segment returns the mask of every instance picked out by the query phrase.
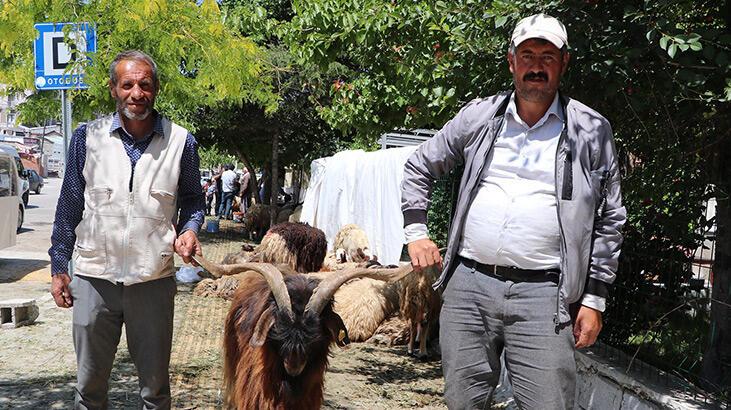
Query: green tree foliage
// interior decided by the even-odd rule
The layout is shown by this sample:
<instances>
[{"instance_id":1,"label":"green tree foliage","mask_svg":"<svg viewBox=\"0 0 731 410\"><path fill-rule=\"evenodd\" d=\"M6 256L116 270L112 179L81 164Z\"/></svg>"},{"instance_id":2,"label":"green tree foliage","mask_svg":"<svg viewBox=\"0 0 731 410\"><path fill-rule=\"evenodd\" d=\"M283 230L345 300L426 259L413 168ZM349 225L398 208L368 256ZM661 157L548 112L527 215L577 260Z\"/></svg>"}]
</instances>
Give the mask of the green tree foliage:
<instances>
[{"instance_id":1,"label":"green tree foliage","mask_svg":"<svg viewBox=\"0 0 731 410\"><path fill-rule=\"evenodd\" d=\"M280 97L276 112L270 113L255 104L222 104L200 112L197 118L201 128L199 136L205 144L211 141L224 141L223 147L233 154L246 156L245 160L255 166L261 166L272 158L272 140L277 134L280 165L306 167L313 159L332 154L344 145L346 140L317 115L318 101L313 98L313 86L322 75L318 70L313 70L298 64L280 38L286 31L293 14L289 1L273 0L225 1L222 6L227 26L245 36L254 40L263 51L263 58L269 68L272 87Z\"/></svg>"},{"instance_id":2,"label":"green tree foliage","mask_svg":"<svg viewBox=\"0 0 731 410\"><path fill-rule=\"evenodd\" d=\"M61 106L59 97L56 91L47 91L34 94L27 98L27 100L18 106L19 113L18 122L28 126L38 126L45 125L48 121L60 120L61 114Z\"/></svg>"},{"instance_id":3,"label":"green tree foliage","mask_svg":"<svg viewBox=\"0 0 731 410\"><path fill-rule=\"evenodd\" d=\"M46 22L89 22L96 25L98 39L97 52L90 56L94 63L86 69L86 81L90 86L89 90L74 94L74 109L87 113L113 111L114 105L107 88L109 64L118 52L128 49L140 49L150 54L157 61L162 88L156 106L163 112L175 120L193 129L196 125L189 120L191 113L201 106L211 106L222 102L239 104L243 101L252 102L272 110L276 108L276 95L272 93L261 51L252 41L230 30L224 23L217 2L206 0L199 5L192 1L182 0L96 0L88 1L66 0L16 0L0 2L0 83L9 84L12 90L33 89L33 40L38 36L33 23Z\"/></svg>"},{"instance_id":4,"label":"green tree foliage","mask_svg":"<svg viewBox=\"0 0 731 410\"><path fill-rule=\"evenodd\" d=\"M311 98L311 90L307 84L307 77L291 64L290 57L286 50L272 48L267 51L268 57L274 66L278 67L274 83L279 95L279 104L276 112L268 113L256 104L222 105L199 112L197 118L201 128L198 136L203 143L221 141L228 151L235 155L242 154L255 166L261 166L272 158L272 141L275 134L279 137L279 161L282 166L291 166L308 167L312 160L329 155L344 147L346 139L319 117L316 107Z\"/></svg>"},{"instance_id":5,"label":"green tree foliage","mask_svg":"<svg viewBox=\"0 0 731 410\"><path fill-rule=\"evenodd\" d=\"M504 23L496 30L493 17L517 15L518 7L508 3L465 0L449 2L438 1L386 2L374 0L324 0L315 2L295 1L296 16L287 37L293 50L304 64L315 64L324 69L337 63L346 69L323 88L333 102L322 110L323 118L340 129L353 131L363 138L373 138L387 129L428 125L436 126L447 121L464 101L507 87L509 78L503 65L507 31ZM536 5L536 10L545 9L545 5Z\"/></svg>"},{"instance_id":6,"label":"green tree foliage","mask_svg":"<svg viewBox=\"0 0 731 410\"><path fill-rule=\"evenodd\" d=\"M221 144L214 144L199 147L200 167L202 169L214 170L221 165L229 163L234 164L236 163L236 157L226 152L221 146Z\"/></svg>"}]
</instances>

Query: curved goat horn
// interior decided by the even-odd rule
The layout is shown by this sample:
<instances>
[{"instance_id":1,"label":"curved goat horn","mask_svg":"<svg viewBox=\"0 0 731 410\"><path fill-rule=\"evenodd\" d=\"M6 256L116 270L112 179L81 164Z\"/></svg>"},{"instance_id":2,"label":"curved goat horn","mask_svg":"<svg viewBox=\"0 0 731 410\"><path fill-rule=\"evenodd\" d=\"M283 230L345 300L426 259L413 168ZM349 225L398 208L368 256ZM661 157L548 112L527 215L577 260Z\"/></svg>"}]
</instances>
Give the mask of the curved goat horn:
<instances>
[{"instance_id":1,"label":"curved goat horn","mask_svg":"<svg viewBox=\"0 0 731 410\"><path fill-rule=\"evenodd\" d=\"M305 312L315 312L318 316L341 285L352 279L362 277L391 282L399 280L413 271L411 264L406 264L398 268L383 269L361 268L355 268L341 271L341 273L323 279L314 291L305 309Z\"/></svg>"},{"instance_id":2,"label":"curved goat horn","mask_svg":"<svg viewBox=\"0 0 731 410\"><path fill-rule=\"evenodd\" d=\"M226 275L232 275L246 271L252 269L244 264L229 264L223 265L212 262L208 260L201 255L193 255L192 257L198 264L204 268L215 277L219 278Z\"/></svg>"},{"instance_id":3,"label":"curved goat horn","mask_svg":"<svg viewBox=\"0 0 731 410\"><path fill-rule=\"evenodd\" d=\"M249 270L257 272L263 276L272 292L278 308L284 310L292 320L294 316L290 299L283 275L279 269L272 265L267 263L246 263L227 265L220 265L209 261L201 255L194 255L193 259L216 277L220 277L224 275L231 275Z\"/></svg>"}]
</instances>

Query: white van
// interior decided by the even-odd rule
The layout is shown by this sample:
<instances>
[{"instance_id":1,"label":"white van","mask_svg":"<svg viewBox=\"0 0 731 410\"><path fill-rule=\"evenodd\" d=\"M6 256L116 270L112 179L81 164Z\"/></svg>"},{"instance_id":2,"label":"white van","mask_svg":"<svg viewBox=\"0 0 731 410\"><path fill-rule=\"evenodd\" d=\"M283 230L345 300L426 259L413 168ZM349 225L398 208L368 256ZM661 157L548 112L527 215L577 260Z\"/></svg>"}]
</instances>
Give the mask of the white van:
<instances>
[{"instance_id":1,"label":"white van","mask_svg":"<svg viewBox=\"0 0 731 410\"><path fill-rule=\"evenodd\" d=\"M22 197L22 179L19 173L14 156L5 150L0 149L0 249L8 247L14 246L16 242L16 235L23 223L25 209Z\"/></svg>"},{"instance_id":2,"label":"white van","mask_svg":"<svg viewBox=\"0 0 731 410\"><path fill-rule=\"evenodd\" d=\"M0 151L3 151L9 154L14 158L19 179L20 194L23 200L24 206L27 207L29 199L30 184L27 170L25 170L20 157L16 148L11 145L4 143L0 143Z\"/></svg>"}]
</instances>

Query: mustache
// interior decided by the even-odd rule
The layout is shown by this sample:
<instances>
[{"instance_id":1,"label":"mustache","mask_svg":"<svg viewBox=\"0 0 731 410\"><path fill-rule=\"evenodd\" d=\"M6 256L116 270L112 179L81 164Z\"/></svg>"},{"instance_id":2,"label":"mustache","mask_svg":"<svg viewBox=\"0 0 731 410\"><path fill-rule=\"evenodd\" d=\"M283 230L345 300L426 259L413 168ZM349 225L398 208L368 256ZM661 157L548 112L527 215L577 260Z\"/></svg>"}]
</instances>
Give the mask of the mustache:
<instances>
[{"instance_id":1,"label":"mustache","mask_svg":"<svg viewBox=\"0 0 731 410\"><path fill-rule=\"evenodd\" d=\"M138 104L142 103L149 104L151 103L151 99L144 97L136 100L131 97L121 101L124 103L131 103Z\"/></svg>"},{"instance_id":2,"label":"mustache","mask_svg":"<svg viewBox=\"0 0 731 410\"><path fill-rule=\"evenodd\" d=\"M126 99L118 98L116 98L116 105L117 109L120 109L124 107L128 103L143 104L147 104L148 108L152 108L154 104L154 99L152 99L144 97L138 100L134 100L130 97Z\"/></svg>"},{"instance_id":3,"label":"mustache","mask_svg":"<svg viewBox=\"0 0 731 410\"><path fill-rule=\"evenodd\" d=\"M548 81L548 77L546 73L544 72L528 72L523 78L524 81L529 81L539 79L544 81Z\"/></svg>"}]
</instances>

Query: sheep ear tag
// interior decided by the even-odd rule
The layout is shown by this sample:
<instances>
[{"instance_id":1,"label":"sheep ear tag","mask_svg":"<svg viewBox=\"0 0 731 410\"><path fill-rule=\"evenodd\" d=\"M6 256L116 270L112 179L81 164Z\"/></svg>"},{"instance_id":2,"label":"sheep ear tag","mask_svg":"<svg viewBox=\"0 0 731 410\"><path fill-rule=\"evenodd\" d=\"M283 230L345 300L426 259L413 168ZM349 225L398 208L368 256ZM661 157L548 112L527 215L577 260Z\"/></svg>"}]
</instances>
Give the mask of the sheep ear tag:
<instances>
[{"instance_id":1,"label":"sheep ear tag","mask_svg":"<svg viewBox=\"0 0 731 410\"><path fill-rule=\"evenodd\" d=\"M265 310L260 317L255 326L254 331L250 340L249 343L252 347L261 347L266 341L269 332L275 321L275 317L273 313L273 307L270 307Z\"/></svg>"}]
</instances>

